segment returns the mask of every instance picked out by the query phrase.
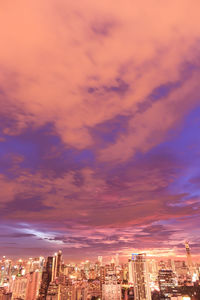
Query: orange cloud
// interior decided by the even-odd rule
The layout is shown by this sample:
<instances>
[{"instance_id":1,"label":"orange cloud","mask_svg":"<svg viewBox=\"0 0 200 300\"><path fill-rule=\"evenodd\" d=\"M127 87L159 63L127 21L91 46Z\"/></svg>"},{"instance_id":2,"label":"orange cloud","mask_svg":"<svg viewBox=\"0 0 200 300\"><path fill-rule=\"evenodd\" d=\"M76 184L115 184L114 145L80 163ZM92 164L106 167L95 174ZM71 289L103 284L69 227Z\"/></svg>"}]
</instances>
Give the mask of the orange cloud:
<instances>
[{"instance_id":1,"label":"orange cloud","mask_svg":"<svg viewBox=\"0 0 200 300\"><path fill-rule=\"evenodd\" d=\"M37 127L49 122L54 124L56 133L60 136L65 144L80 149L94 145L94 141L88 130L97 125L115 117L120 114L130 116L130 120L127 137L120 136L116 143L98 155L104 160L115 159L121 158L123 144L127 145L124 155L125 159L135 153L136 149L143 151L150 148L161 141L163 136L175 123L180 121L186 110L191 109L196 99L190 96L199 81L199 75L197 71L189 80L184 81L180 89L158 103L153 104L148 110L137 114L138 105L142 104L155 88L166 83L182 80L182 66L186 61L190 63L197 63L198 53L197 48L200 29L198 12L200 8L199 2L195 1L191 4L188 0L161 2L153 0L128 2L130 1L103 1L96 3L90 0L72 3L71 1L42 1L37 0L32 3L22 0L15 3L6 2L1 3L0 18L0 37L3 42L0 50L1 80L1 89L4 93L0 100L3 113L10 114L16 121L15 128L4 127L4 132L8 134L17 134L29 125ZM120 92L118 77L125 82L128 88L126 93ZM93 89L94 93L89 93L88 89ZM167 107L171 108L166 116ZM176 110L181 105L181 112ZM188 97L192 98L188 104Z\"/></svg>"}]
</instances>

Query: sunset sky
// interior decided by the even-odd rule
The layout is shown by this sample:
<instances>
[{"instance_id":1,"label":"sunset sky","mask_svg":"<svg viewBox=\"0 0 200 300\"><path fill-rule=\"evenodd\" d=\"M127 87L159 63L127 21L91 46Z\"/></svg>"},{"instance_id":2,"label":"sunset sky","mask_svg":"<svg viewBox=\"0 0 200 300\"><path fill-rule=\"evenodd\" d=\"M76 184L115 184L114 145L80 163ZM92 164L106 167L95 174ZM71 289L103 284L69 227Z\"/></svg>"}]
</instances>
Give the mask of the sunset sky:
<instances>
[{"instance_id":1,"label":"sunset sky","mask_svg":"<svg viewBox=\"0 0 200 300\"><path fill-rule=\"evenodd\" d=\"M76 0L21 0L15 1L5 0L0 3L0 213L0 255L18 256L48 255L61 248L66 259L94 258L98 255L111 256L116 253L127 255L135 251L149 251L155 254L171 254L176 256L184 254L184 241L189 240L193 254L200 254L200 19L200 0Z\"/></svg>"}]
</instances>

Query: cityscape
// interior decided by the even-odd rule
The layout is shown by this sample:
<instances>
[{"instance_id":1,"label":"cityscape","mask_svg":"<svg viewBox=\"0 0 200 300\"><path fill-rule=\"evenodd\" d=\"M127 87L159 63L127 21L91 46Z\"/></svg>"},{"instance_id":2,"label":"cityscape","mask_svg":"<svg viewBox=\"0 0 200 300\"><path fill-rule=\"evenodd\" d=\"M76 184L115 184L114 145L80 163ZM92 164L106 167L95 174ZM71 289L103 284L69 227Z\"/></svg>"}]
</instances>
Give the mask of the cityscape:
<instances>
[{"instance_id":1,"label":"cityscape","mask_svg":"<svg viewBox=\"0 0 200 300\"><path fill-rule=\"evenodd\" d=\"M200 0L0 0L0 253L0 300L200 300Z\"/></svg>"},{"instance_id":2,"label":"cityscape","mask_svg":"<svg viewBox=\"0 0 200 300\"><path fill-rule=\"evenodd\" d=\"M19 259L14 261L4 256L0 262L1 269L0 276L0 299L3 300L98 300L126 300L130 299L139 300L156 300L160 299L183 300L200 299L200 263L193 261L189 243L185 242L186 260L167 259L163 260L150 258L144 253L133 253L127 263L120 263L120 258L118 253L113 257L110 262L104 262L103 256L98 256L95 262L87 260L78 264L72 263L65 263L63 257L61 250L51 256L45 257L30 258L26 260Z\"/></svg>"}]
</instances>

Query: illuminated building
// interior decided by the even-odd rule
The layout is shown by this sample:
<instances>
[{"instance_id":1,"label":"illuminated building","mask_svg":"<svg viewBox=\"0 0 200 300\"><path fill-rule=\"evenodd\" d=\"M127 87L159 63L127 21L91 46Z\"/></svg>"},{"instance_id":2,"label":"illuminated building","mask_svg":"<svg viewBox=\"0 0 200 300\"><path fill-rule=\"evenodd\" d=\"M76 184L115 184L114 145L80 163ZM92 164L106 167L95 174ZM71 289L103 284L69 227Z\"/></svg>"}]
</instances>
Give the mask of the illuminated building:
<instances>
[{"instance_id":1,"label":"illuminated building","mask_svg":"<svg viewBox=\"0 0 200 300\"><path fill-rule=\"evenodd\" d=\"M89 279L90 263L87 259L84 263L84 274L86 279Z\"/></svg>"},{"instance_id":2,"label":"illuminated building","mask_svg":"<svg viewBox=\"0 0 200 300\"><path fill-rule=\"evenodd\" d=\"M90 280L94 280L96 277L96 273L94 269L90 269L92 270L89 270L89 278Z\"/></svg>"},{"instance_id":3,"label":"illuminated building","mask_svg":"<svg viewBox=\"0 0 200 300\"><path fill-rule=\"evenodd\" d=\"M185 261L174 261L175 269L175 273L176 273L178 278L178 282L181 284L183 283L187 275L188 271L188 269L186 265Z\"/></svg>"},{"instance_id":4,"label":"illuminated building","mask_svg":"<svg viewBox=\"0 0 200 300\"><path fill-rule=\"evenodd\" d=\"M100 269L100 282L102 285L105 281L106 273L106 269L103 265Z\"/></svg>"},{"instance_id":5,"label":"illuminated building","mask_svg":"<svg viewBox=\"0 0 200 300\"><path fill-rule=\"evenodd\" d=\"M175 291L176 293L175 286L175 281L174 274L172 270L164 269L160 269L162 270L159 270L158 280L159 282L160 292L161 296L165 296L166 297L172 295Z\"/></svg>"},{"instance_id":6,"label":"illuminated building","mask_svg":"<svg viewBox=\"0 0 200 300\"><path fill-rule=\"evenodd\" d=\"M128 277L129 275L128 270L128 266L124 265L122 267L122 281L124 281L128 282Z\"/></svg>"},{"instance_id":7,"label":"illuminated building","mask_svg":"<svg viewBox=\"0 0 200 300\"><path fill-rule=\"evenodd\" d=\"M179 296L175 297L171 297L171 300L191 300L191 297L187 296Z\"/></svg>"},{"instance_id":8,"label":"illuminated building","mask_svg":"<svg viewBox=\"0 0 200 300\"><path fill-rule=\"evenodd\" d=\"M188 300L190 295L191 299L197 300L200 299L199 273L200 263L193 264L192 270L196 267L196 272L184 274L182 270L188 270L184 261L163 260L159 262L155 259L147 260L145 254L133 254L128 264L123 264L116 266L117 261L115 255L115 266L113 269L113 261L105 265L100 267L99 263L95 263L88 261L83 262L79 264L70 264L64 265L62 262L62 254L58 252L54 257L49 256L43 265L43 259L38 258L14 261L4 259L0 263L2 269L0 269L1 282L0 291L0 300L87 300L92 299L111 300L149 300L153 299Z\"/></svg>"},{"instance_id":9,"label":"illuminated building","mask_svg":"<svg viewBox=\"0 0 200 300\"><path fill-rule=\"evenodd\" d=\"M148 262L148 266L150 277L150 281L154 283L156 283L158 278L158 264L156 260L154 259L153 259Z\"/></svg>"},{"instance_id":10,"label":"illuminated building","mask_svg":"<svg viewBox=\"0 0 200 300\"><path fill-rule=\"evenodd\" d=\"M102 300L113 300L113 299L117 300L121 300L121 286L118 282L116 276L112 275L107 275L109 276L106 276L104 284L102 286Z\"/></svg>"},{"instance_id":11,"label":"illuminated building","mask_svg":"<svg viewBox=\"0 0 200 300\"><path fill-rule=\"evenodd\" d=\"M53 282L49 284L48 290L46 298L46 300L59 300L60 298L60 285L57 285L57 284Z\"/></svg>"},{"instance_id":12,"label":"illuminated building","mask_svg":"<svg viewBox=\"0 0 200 300\"><path fill-rule=\"evenodd\" d=\"M110 267L112 270L113 272L115 269L115 259L112 257L110 265Z\"/></svg>"},{"instance_id":13,"label":"illuminated building","mask_svg":"<svg viewBox=\"0 0 200 300\"><path fill-rule=\"evenodd\" d=\"M129 281L128 279L129 283L129 284L133 284L133 263L131 259L129 259L128 263L128 267Z\"/></svg>"},{"instance_id":14,"label":"illuminated building","mask_svg":"<svg viewBox=\"0 0 200 300\"><path fill-rule=\"evenodd\" d=\"M79 300L87 300L87 288L85 287L77 287L76 290L76 298L74 299Z\"/></svg>"},{"instance_id":15,"label":"illuminated building","mask_svg":"<svg viewBox=\"0 0 200 300\"><path fill-rule=\"evenodd\" d=\"M57 278L58 278L61 272L62 258L62 251L58 251L58 253L55 253L54 257L53 258L52 273L52 277L51 281L53 281Z\"/></svg>"},{"instance_id":16,"label":"illuminated building","mask_svg":"<svg viewBox=\"0 0 200 300\"><path fill-rule=\"evenodd\" d=\"M74 285L61 285L60 288L60 300L76 300L76 293Z\"/></svg>"},{"instance_id":17,"label":"illuminated building","mask_svg":"<svg viewBox=\"0 0 200 300\"><path fill-rule=\"evenodd\" d=\"M28 279L27 286L26 299L24 300L34 300L38 297L40 284L41 278L41 272L39 271L34 271L36 272L32 272L27 275L27 281Z\"/></svg>"},{"instance_id":18,"label":"illuminated building","mask_svg":"<svg viewBox=\"0 0 200 300\"><path fill-rule=\"evenodd\" d=\"M189 244L186 240L185 245L187 260L187 265L190 272L192 271L193 264L192 261L191 253Z\"/></svg>"},{"instance_id":19,"label":"illuminated building","mask_svg":"<svg viewBox=\"0 0 200 300\"><path fill-rule=\"evenodd\" d=\"M46 300L86 300L87 295L87 291L82 288L78 286L65 284L58 284L54 282L51 282L49 286L47 295L45 299Z\"/></svg>"},{"instance_id":20,"label":"illuminated building","mask_svg":"<svg viewBox=\"0 0 200 300\"><path fill-rule=\"evenodd\" d=\"M2 287L0 287L0 300L11 300L12 298L12 293L6 293L5 289Z\"/></svg>"},{"instance_id":21,"label":"illuminated building","mask_svg":"<svg viewBox=\"0 0 200 300\"><path fill-rule=\"evenodd\" d=\"M100 266L104 265L103 264L103 257L102 256L98 256L98 261Z\"/></svg>"},{"instance_id":22,"label":"illuminated building","mask_svg":"<svg viewBox=\"0 0 200 300\"><path fill-rule=\"evenodd\" d=\"M52 279L52 273L53 261L53 257L49 256L47 260L45 269L43 271L42 276L42 280L40 289L39 294L39 299L44 300L42 299L46 299L47 291L50 283Z\"/></svg>"},{"instance_id":23,"label":"illuminated building","mask_svg":"<svg viewBox=\"0 0 200 300\"><path fill-rule=\"evenodd\" d=\"M37 270L41 270L43 269L44 261L44 257L38 257L36 258L29 258L29 259L25 267L26 273L33 272Z\"/></svg>"},{"instance_id":24,"label":"illuminated building","mask_svg":"<svg viewBox=\"0 0 200 300\"><path fill-rule=\"evenodd\" d=\"M99 280L96 280L88 282L88 286L87 297L91 297L88 299L91 299L93 297L97 297L95 298L99 297L100 299L101 292L101 288Z\"/></svg>"},{"instance_id":25,"label":"illuminated building","mask_svg":"<svg viewBox=\"0 0 200 300\"><path fill-rule=\"evenodd\" d=\"M27 282L27 278L22 276L17 276L14 281L12 289L12 299L17 299L19 298L24 299L26 298Z\"/></svg>"},{"instance_id":26,"label":"illuminated building","mask_svg":"<svg viewBox=\"0 0 200 300\"><path fill-rule=\"evenodd\" d=\"M119 266L119 254L117 253L115 257L115 262L116 266Z\"/></svg>"},{"instance_id":27,"label":"illuminated building","mask_svg":"<svg viewBox=\"0 0 200 300\"><path fill-rule=\"evenodd\" d=\"M132 268L132 272L131 273L133 277L134 290L135 300L151 300L151 292L150 288L149 279L148 265L146 259L146 254L133 254L132 256L132 260L130 263L130 264Z\"/></svg>"}]
</instances>

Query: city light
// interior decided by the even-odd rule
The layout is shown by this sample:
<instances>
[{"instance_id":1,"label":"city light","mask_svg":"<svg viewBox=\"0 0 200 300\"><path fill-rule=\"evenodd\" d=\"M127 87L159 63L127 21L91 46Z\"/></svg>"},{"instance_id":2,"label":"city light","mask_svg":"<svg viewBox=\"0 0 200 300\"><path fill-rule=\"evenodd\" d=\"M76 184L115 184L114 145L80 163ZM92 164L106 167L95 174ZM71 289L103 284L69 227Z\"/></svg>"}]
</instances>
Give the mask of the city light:
<instances>
[{"instance_id":1,"label":"city light","mask_svg":"<svg viewBox=\"0 0 200 300\"><path fill-rule=\"evenodd\" d=\"M0 296L8 298L5 299L40 300L50 299L57 300L67 299L72 300L80 300L77 295L81 295L87 299L106 300L110 299L117 300L127 300L134 295L134 300L141 300L142 296L146 300L162 299L181 300L191 300L190 295L194 295L192 299L197 300L200 294L200 264L193 259L191 250L188 241L185 249L185 260L159 257L156 259L146 255L144 252L134 252L129 255L128 261L120 262L121 257L118 253L114 255L109 259L100 255L93 261L87 259L79 263L65 263L61 249L48 257L39 256L34 258L13 260L2 258L0 261Z\"/></svg>"}]
</instances>

